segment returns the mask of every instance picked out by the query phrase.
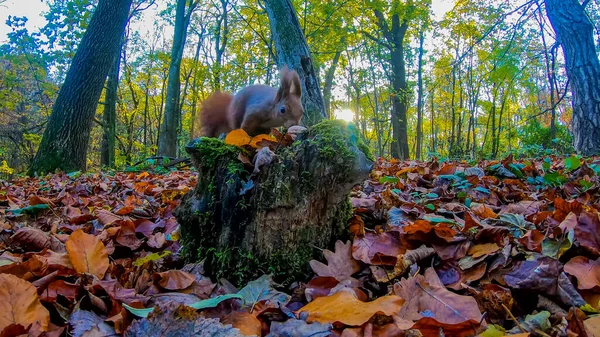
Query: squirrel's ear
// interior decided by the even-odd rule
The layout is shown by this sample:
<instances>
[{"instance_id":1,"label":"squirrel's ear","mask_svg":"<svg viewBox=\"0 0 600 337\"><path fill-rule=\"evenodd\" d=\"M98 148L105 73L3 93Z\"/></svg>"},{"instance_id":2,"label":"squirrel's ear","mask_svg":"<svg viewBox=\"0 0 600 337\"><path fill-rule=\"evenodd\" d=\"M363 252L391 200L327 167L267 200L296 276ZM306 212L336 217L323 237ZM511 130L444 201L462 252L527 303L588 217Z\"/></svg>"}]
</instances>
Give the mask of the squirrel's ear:
<instances>
[{"instance_id":1,"label":"squirrel's ear","mask_svg":"<svg viewBox=\"0 0 600 337\"><path fill-rule=\"evenodd\" d=\"M291 71L288 75L287 77L289 94L290 94L299 98L302 96L302 90L301 83L299 77L299 76L296 71Z\"/></svg>"}]
</instances>

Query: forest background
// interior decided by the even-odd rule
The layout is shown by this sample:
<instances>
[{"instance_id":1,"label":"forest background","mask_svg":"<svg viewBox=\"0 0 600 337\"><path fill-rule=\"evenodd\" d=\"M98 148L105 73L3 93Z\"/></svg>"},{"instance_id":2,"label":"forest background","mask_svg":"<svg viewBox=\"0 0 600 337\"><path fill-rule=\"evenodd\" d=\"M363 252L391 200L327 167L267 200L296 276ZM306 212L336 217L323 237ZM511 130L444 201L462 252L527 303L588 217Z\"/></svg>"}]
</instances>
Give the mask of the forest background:
<instances>
[{"instance_id":1,"label":"forest background","mask_svg":"<svg viewBox=\"0 0 600 337\"><path fill-rule=\"evenodd\" d=\"M361 136L376 155L423 159L433 156L454 159L496 158L508 155L537 156L547 153L568 153L573 151L571 94L563 54L547 15L544 1L496 1L460 0L394 1L392 6L385 1L317 0L293 0L293 4L312 56L328 116L355 122ZM59 90L97 3L93 0L6 1L0 1L0 20L7 21L0 28L0 173L6 175L25 172L34 159ZM122 168L158 154L172 62L176 1L135 0L123 39L119 60L114 65L98 105L87 153L87 168L113 167ZM180 68L179 101L175 113L178 126L176 156L181 156L194 131L193 121L202 101L213 92L220 90L234 91L253 83L278 84L276 51L263 1L229 0L184 1L189 19ZM599 41L600 4L594 0L585 2L586 13L595 26L595 41ZM402 110L407 116L395 126L392 112Z\"/></svg>"}]
</instances>

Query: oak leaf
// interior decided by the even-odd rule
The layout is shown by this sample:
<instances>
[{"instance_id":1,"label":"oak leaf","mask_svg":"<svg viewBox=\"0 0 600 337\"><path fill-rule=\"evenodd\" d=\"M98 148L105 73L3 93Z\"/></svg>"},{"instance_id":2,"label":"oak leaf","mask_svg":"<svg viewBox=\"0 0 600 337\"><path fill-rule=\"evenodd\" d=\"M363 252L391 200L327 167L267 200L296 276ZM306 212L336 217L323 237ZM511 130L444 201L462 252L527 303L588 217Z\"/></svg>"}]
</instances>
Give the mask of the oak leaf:
<instances>
[{"instance_id":1,"label":"oak leaf","mask_svg":"<svg viewBox=\"0 0 600 337\"><path fill-rule=\"evenodd\" d=\"M79 229L72 233L66 243L66 249L72 264L78 273L88 273L94 275L100 279L102 279L109 266L109 260L107 251L105 246L100 239L92 235L85 233L83 230Z\"/></svg>"},{"instance_id":2,"label":"oak leaf","mask_svg":"<svg viewBox=\"0 0 600 337\"><path fill-rule=\"evenodd\" d=\"M50 317L48 310L41 304L35 287L30 283L16 276L8 274L0 274L0 332L11 325L20 325L26 328L33 324L39 324L40 331L46 331L48 328Z\"/></svg>"},{"instance_id":3,"label":"oak leaf","mask_svg":"<svg viewBox=\"0 0 600 337\"><path fill-rule=\"evenodd\" d=\"M362 302L349 292L343 291L326 297L321 297L316 299L299 310L300 313L304 312L308 313L307 322L331 323L338 322L350 326L360 326L367 322L376 314L380 313L389 316L396 314L402 305L404 300L397 296L392 295L381 297L371 302Z\"/></svg>"},{"instance_id":4,"label":"oak leaf","mask_svg":"<svg viewBox=\"0 0 600 337\"><path fill-rule=\"evenodd\" d=\"M592 289L596 287L600 288L600 258L594 261L582 256L578 256L571 259L564 267L565 272L576 277L578 281L578 289Z\"/></svg>"},{"instance_id":5,"label":"oak leaf","mask_svg":"<svg viewBox=\"0 0 600 337\"><path fill-rule=\"evenodd\" d=\"M323 254L328 263L327 265L315 260L310 260L310 265L313 271L319 276L330 276L336 278L339 282L352 277L351 275L361 270L359 263L352 257L352 244L349 240L346 244L338 240L335 244L335 252L324 250Z\"/></svg>"}]
</instances>

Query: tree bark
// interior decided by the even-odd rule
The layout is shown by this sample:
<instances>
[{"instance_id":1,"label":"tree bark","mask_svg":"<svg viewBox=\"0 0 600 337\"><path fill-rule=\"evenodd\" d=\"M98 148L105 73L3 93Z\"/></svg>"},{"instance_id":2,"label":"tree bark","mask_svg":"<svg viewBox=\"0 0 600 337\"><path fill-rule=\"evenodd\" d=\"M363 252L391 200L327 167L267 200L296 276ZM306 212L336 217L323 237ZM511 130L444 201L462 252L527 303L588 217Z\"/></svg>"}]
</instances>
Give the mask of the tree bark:
<instances>
[{"instance_id":1,"label":"tree bark","mask_svg":"<svg viewBox=\"0 0 600 337\"><path fill-rule=\"evenodd\" d=\"M327 116L332 116L331 105L331 101L332 95L331 93L336 70L343 50L338 50L334 56L331 66L328 68L325 79L325 83L323 91L323 95L325 107L325 111ZM345 37L342 37L341 44L345 46Z\"/></svg>"},{"instance_id":2,"label":"tree bark","mask_svg":"<svg viewBox=\"0 0 600 337\"><path fill-rule=\"evenodd\" d=\"M31 174L52 172L58 169L66 171L86 170L86 157L90 133L98 101L101 95L110 68L118 54L122 36L126 25L132 0L100 0L74 57L56 101L38 151L29 172Z\"/></svg>"},{"instance_id":3,"label":"tree bark","mask_svg":"<svg viewBox=\"0 0 600 337\"><path fill-rule=\"evenodd\" d=\"M287 65L289 68L297 71L301 81L302 87L302 101L305 111L302 123L308 126L313 125L328 117L325 110L325 106L320 87L320 82L317 77L310 51L298 20L296 12L290 0L265 0L265 6L270 23L271 31L277 55L277 63L280 67Z\"/></svg>"},{"instance_id":4,"label":"tree bark","mask_svg":"<svg viewBox=\"0 0 600 337\"><path fill-rule=\"evenodd\" d=\"M101 150L101 164L106 167L115 168L116 125L117 113L118 88L119 84L119 76L121 64L121 54L124 43L122 41L119 47L119 52L108 75L103 117L103 124L104 129Z\"/></svg>"},{"instance_id":5,"label":"tree bark","mask_svg":"<svg viewBox=\"0 0 600 337\"><path fill-rule=\"evenodd\" d=\"M179 107L181 87L181 66L188 26L190 21L191 15L198 3L191 0L178 0L176 7L176 14L173 45L172 48L167 87L167 93L163 120L161 126L158 144L158 156L175 157L177 153L178 135L180 112Z\"/></svg>"},{"instance_id":6,"label":"tree bark","mask_svg":"<svg viewBox=\"0 0 600 337\"><path fill-rule=\"evenodd\" d=\"M416 159L421 161L422 153L423 131L423 110L424 106L423 99L423 79L422 72L423 68L424 42L424 33L422 30L419 34L419 45L418 68L418 93L417 116L417 124Z\"/></svg>"},{"instance_id":7,"label":"tree bark","mask_svg":"<svg viewBox=\"0 0 600 337\"><path fill-rule=\"evenodd\" d=\"M198 138L188 145L187 150L198 173L198 181L193 191L188 193L174 213L180 225L184 256L189 260L206 260L204 265L209 275L218 278L224 277L238 286L269 272L277 283L284 285L311 275L308 262L320 254L320 249L329 247L346 233L347 223L352 213L348 197L352 187L367 177L373 165L372 157L361 151L366 148L360 141L356 131L340 121L322 121L303 134L290 146L276 148L274 159L256 174L250 174L238 158L240 148L225 145L222 141L212 138Z\"/></svg>"},{"instance_id":8,"label":"tree bark","mask_svg":"<svg viewBox=\"0 0 600 337\"><path fill-rule=\"evenodd\" d=\"M595 51L594 38L594 26L587 15L583 6L576 0L545 0L547 15L561 45L565 56L567 74L572 85L573 101L573 128L575 148L580 154L588 156L600 153L600 62Z\"/></svg>"}]
</instances>

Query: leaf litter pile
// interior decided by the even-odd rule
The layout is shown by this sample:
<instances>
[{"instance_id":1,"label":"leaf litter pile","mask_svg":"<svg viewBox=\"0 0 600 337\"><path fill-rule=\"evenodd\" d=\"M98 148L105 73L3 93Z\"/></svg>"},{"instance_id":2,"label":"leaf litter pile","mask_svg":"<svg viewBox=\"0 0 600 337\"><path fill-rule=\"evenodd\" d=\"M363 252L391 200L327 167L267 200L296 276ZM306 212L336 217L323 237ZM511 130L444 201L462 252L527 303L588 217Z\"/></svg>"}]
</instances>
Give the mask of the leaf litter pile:
<instances>
[{"instance_id":1,"label":"leaf litter pile","mask_svg":"<svg viewBox=\"0 0 600 337\"><path fill-rule=\"evenodd\" d=\"M368 181L352 190L351 199L355 213L348 226L352 241L338 241L332 251L324 250L322 261L309 261L315 274L308 283L298 282L287 288L279 287L266 275L238 289L225 280L212 280L204 275L202 263L184 265L179 256L178 225L171 212L197 181L193 171L178 171L165 175L149 173L101 173L53 176L2 183L0 193L0 336L349 336L581 336L600 337L600 159L548 158L530 161L508 158L502 161L477 163L409 162L378 160Z\"/></svg>"}]
</instances>

